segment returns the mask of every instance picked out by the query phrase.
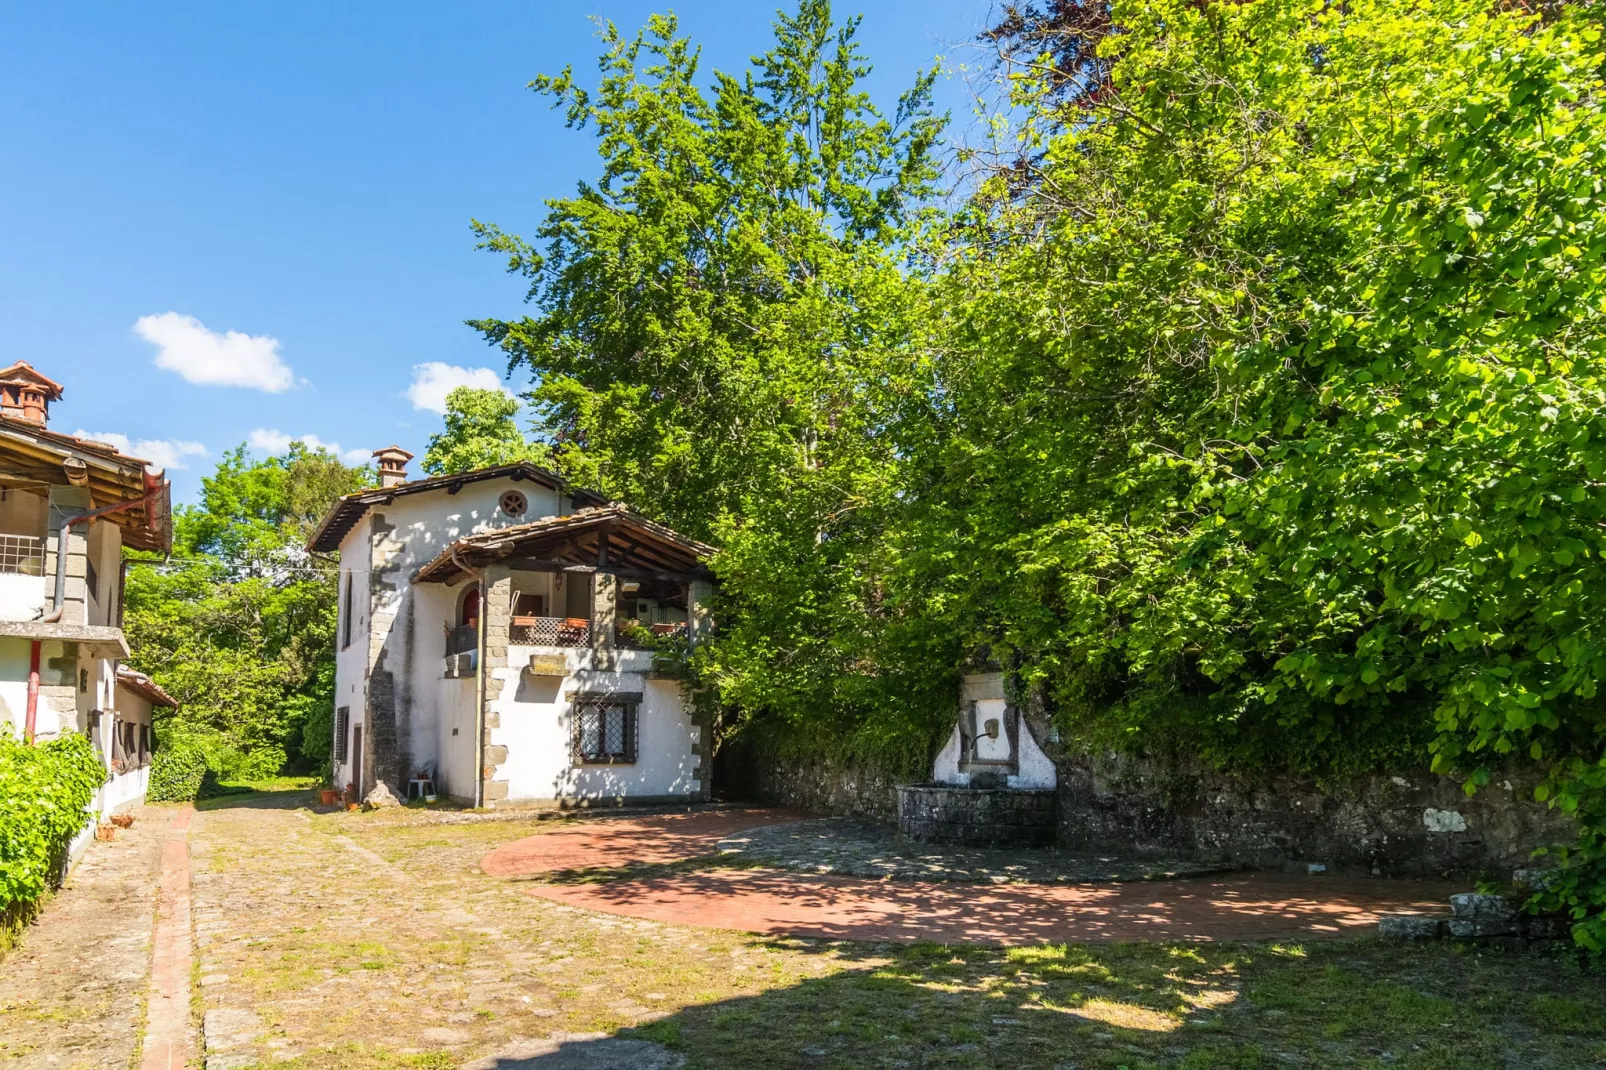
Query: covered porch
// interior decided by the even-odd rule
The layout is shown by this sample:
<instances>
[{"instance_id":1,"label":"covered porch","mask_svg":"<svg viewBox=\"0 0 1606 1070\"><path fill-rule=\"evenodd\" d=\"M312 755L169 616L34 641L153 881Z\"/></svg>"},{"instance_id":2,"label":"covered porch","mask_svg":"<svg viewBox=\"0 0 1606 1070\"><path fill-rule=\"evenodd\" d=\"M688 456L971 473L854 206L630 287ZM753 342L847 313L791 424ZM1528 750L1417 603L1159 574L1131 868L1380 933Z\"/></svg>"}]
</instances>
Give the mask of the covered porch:
<instances>
[{"instance_id":1,"label":"covered porch","mask_svg":"<svg viewBox=\"0 0 1606 1070\"><path fill-rule=\"evenodd\" d=\"M702 562L714 548L689 539L615 504L459 539L413 576L416 583L440 584L457 592L454 615L443 623L447 677L471 676L486 644L568 651L589 651L607 652L654 650L683 641L689 646L706 631L713 576Z\"/></svg>"}]
</instances>

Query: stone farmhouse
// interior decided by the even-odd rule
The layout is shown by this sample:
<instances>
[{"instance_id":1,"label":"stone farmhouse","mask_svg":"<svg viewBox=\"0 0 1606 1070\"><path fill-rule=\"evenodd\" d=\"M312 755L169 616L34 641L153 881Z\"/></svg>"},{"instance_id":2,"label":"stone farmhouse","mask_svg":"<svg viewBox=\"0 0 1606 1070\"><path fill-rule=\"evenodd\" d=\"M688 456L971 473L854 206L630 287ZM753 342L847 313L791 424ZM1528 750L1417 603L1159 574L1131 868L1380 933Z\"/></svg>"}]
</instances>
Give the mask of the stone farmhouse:
<instances>
[{"instance_id":1,"label":"stone farmhouse","mask_svg":"<svg viewBox=\"0 0 1606 1070\"><path fill-rule=\"evenodd\" d=\"M309 551L340 555L334 756L335 785L359 798L437 793L466 804L572 806L707 799L709 790L708 741L667 655L696 643L707 628L712 576L703 564L711 549L588 491L572 488L553 472L527 462L408 481L408 452L392 447L376 452L382 486L339 499L310 541Z\"/></svg>"},{"instance_id":2,"label":"stone farmhouse","mask_svg":"<svg viewBox=\"0 0 1606 1070\"><path fill-rule=\"evenodd\" d=\"M143 802L153 747L152 708L177 704L148 678L118 665L129 653L123 633L123 547L166 553L171 543L169 485L162 472L112 446L48 430L49 405L62 397L63 387L22 362L0 371L0 715L11 732L27 740L46 740L74 730L90 737L108 774L91 807L107 815Z\"/></svg>"}]
</instances>

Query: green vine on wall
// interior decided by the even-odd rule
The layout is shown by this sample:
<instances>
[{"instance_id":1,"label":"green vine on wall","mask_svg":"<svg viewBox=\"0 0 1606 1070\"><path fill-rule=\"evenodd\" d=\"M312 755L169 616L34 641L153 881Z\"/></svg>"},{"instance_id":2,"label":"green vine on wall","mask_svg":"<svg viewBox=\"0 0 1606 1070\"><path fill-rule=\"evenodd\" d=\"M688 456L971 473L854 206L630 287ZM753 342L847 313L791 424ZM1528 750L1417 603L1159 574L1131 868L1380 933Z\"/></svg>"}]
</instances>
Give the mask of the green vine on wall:
<instances>
[{"instance_id":1,"label":"green vine on wall","mask_svg":"<svg viewBox=\"0 0 1606 1070\"><path fill-rule=\"evenodd\" d=\"M104 772L88 738L73 732L34 746L26 745L7 730L0 730L0 941L8 942L35 913L41 900L61 876L70 842L97 816L87 810L104 778Z\"/></svg>"}]
</instances>

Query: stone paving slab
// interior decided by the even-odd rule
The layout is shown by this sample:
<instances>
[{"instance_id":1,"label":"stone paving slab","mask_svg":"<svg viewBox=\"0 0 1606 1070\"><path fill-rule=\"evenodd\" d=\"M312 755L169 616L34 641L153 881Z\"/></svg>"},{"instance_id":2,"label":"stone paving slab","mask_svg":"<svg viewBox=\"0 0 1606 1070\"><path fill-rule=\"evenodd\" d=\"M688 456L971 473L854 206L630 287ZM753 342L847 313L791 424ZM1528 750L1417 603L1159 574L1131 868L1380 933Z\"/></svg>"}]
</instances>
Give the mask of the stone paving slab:
<instances>
[{"instance_id":1,"label":"stone paving slab","mask_svg":"<svg viewBox=\"0 0 1606 1070\"><path fill-rule=\"evenodd\" d=\"M135 810L133 828L118 831L112 841L91 843L83 859L0 967L0 1065L72 1070L128 1067L138 1050L144 1014L163 827L171 811L146 806Z\"/></svg>"},{"instance_id":2,"label":"stone paving slab","mask_svg":"<svg viewBox=\"0 0 1606 1070\"><path fill-rule=\"evenodd\" d=\"M757 870L711 870L682 875L586 884L530 884L525 894L578 907L664 923L833 940L931 942L1005 947L1089 942L1262 940L1337 937L1372 931L1384 915L1440 909L1455 885L1415 881L1335 879L1262 873L1168 881L1072 885L1001 884L979 885L950 882L902 882Z\"/></svg>"},{"instance_id":3,"label":"stone paving slab","mask_svg":"<svg viewBox=\"0 0 1606 1070\"><path fill-rule=\"evenodd\" d=\"M717 853L721 841L734 832L763 826L804 820L807 815L785 810L748 808L698 811L637 817L589 820L520 839L490 852L481 860L481 869L490 876L525 877L557 871L668 863Z\"/></svg>"},{"instance_id":4,"label":"stone paving slab","mask_svg":"<svg viewBox=\"0 0 1606 1070\"><path fill-rule=\"evenodd\" d=\"M1240 866L1175 859L1138 859L1044 848L988 849L920 844L899 835L895 829L849 819L818 819L750 828L723 838L716 846L720 854L796 872L902 880L984 883L1078 884L1157 880L1235 872Z\"/></svg>"}]
</instances>

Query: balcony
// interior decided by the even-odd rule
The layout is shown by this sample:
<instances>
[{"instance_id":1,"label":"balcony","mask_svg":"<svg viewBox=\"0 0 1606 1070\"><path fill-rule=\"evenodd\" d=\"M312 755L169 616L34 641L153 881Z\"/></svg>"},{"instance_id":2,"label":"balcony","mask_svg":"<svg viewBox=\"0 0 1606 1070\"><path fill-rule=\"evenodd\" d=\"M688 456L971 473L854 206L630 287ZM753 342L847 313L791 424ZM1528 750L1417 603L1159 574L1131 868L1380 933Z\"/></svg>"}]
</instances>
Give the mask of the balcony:
<instances>
[{"instance_id":1,"label":"balcony","mask_svg":"<svg viewBox=\"0 0 1606 1070\"><path fill-rule=\"evenodd\" d=\"M591 645L592 627L590 621L584 618L564 618L533 616L514 616L510 622L509 642L516 645L586 648Z\"/></svg>"},{"instance_id":2,"label":"balcony","mask_svg":"<svg viewBox=\"0 0 1606 1070\"><path fill-rule=\"evenodd\" d=\"M654 650L657 640L685 638L688 626L685 622L646 625L634 620L620 621L616 628L616 644L618 648L630 650Z\"/></svg>"},{"instance_id":3,"label":"balcony","mask_svg":"<svg viewBox=\"0 0 1606 1070\"><path fill-rule=\"evenodd\" d=\"M446 630L445 679L471 679L477 670L478 650L478 627L474 623Z\"/></svg>"}]
</instances>

